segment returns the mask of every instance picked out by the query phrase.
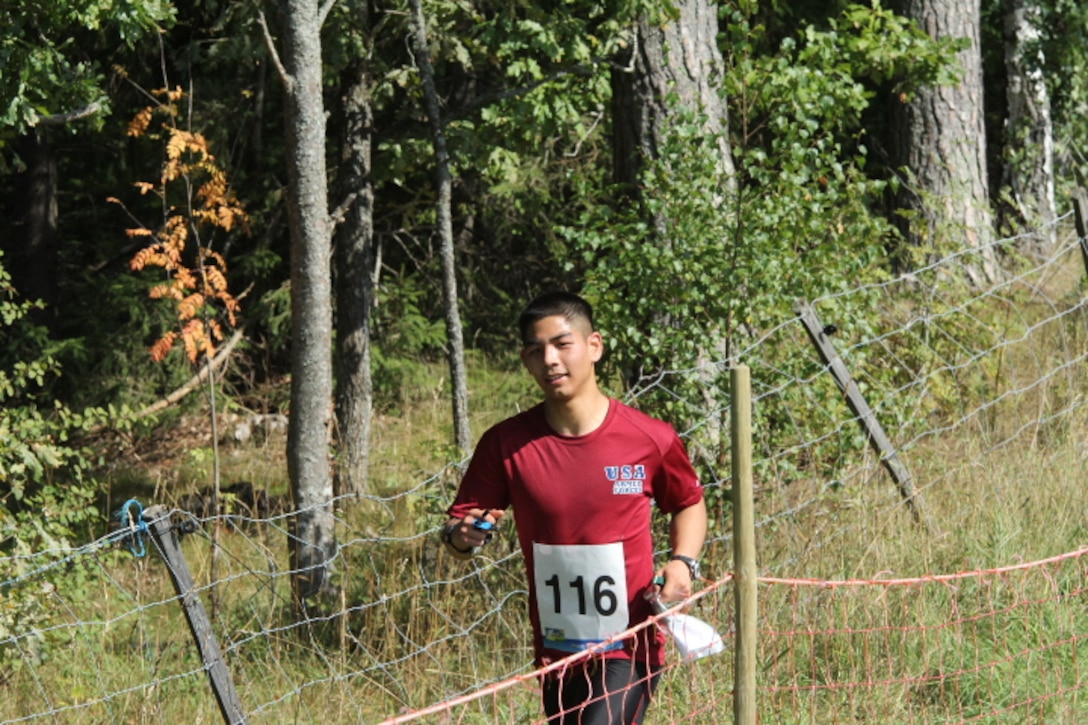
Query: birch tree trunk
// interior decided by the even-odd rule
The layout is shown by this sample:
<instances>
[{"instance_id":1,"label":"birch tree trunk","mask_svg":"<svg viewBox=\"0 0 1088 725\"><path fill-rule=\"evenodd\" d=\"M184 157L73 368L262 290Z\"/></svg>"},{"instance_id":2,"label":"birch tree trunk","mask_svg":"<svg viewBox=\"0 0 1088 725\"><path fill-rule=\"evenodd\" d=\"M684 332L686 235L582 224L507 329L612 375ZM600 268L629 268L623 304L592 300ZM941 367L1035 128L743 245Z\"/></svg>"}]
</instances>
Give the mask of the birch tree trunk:
<instances>
[{"instance_id":1,"label":"birch tree trunk","mask_svg":"<svg viewBox=\"0 0 1088 725\"><path fill-rule=\"evenodd\" d=\"M1007 119L1005 158L1007 183L1021 219L1037 229L1030 252L1040 255L1046 255L1056 242L1054 223L1057 218L1054 171L1054 142L1050 96L1043 73L1045 61L1041 45L1040 8L1034 0L1003 0L1004 19Z\"/></svg>"}]
</instances>

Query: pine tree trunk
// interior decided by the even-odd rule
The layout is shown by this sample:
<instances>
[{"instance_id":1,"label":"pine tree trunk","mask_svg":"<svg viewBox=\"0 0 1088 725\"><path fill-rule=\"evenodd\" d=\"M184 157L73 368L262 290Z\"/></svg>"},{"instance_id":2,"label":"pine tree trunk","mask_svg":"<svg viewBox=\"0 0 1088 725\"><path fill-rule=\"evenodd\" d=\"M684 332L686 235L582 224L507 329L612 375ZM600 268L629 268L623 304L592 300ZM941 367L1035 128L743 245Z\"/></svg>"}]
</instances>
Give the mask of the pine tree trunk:
<instances>
[{"instance_id":1,"label":"pine tree trunk","mask_svg":"<svg viewBox=\"0 0 1088 725\"><path fill-rule=\"evenodd\" d=\"M966 38L970 44L956 56L962 77L957 85L921 88L909 103L899 105L894 120L899 166L908 169L910 176L901 187L900 206L914 212L911 219L900 220L905 238L910 246L930 249L939 242L955 240L960 247L981 251L977 261L968 264L965 271L975 285L994 278L993 254L989 246L993 240L993 218L989 203L982 80L980 0L906 0L904 13L933 38Z\"/></svg>"},{"instance_id":2,"label":"pine tree trunk","mask_svg":"<svg viewBox=\"0 0 1088 725\"><path fill-rule=\"evenodd\" d=\"M21 296L29 300L40 300L46 304L46 308L31 311L30 316L35 322L51 324L55 321L57 297L56 273L57 269L58 215L57 192L57 165L54 149L44 129L33 129L15 142L15 149L25 164L25 169L18 174L13 185L15 199L10 237L3 244L7 258L6 263L16 289Z\"/></svg>"},{"instance_id":3,"label":"pine tree trunk","mask_svg":"<svg viewBox=\"0 0 1088 725\"><path fill-rule=\"evenodd\" d=\"M644 19L637 23L630 54L612 70L612 95L614 180L635 194L640 185L640 173L646 161L659 160L670 128L684 111L700 114L703 133L716 144L718 155L717 175L721 185L720 204L728 203L735 193L735 174L731 151L727 141L728 115L725 99L721 92L724 63L717 44L718 22L716 5L708 0L681 0L677 3L678 19L661 24L652 23ZM723 331L708 330L703 332L699 360L704 398L708 411L719 407L714 401L719 371L712 363L724 359L727 340ZM711 418L702 429L707 447L720 450L724 440L720 419ZM667 218L660 214L649 221L657 233L657 243L663 245L682 245L684 240L671 238ZM668 360L642 360L649 371L672 364ZM679 322L657 317L652 325L669 326ZM637 383L635 371L623 371L629 385Z\"/></svg>"},{"instance_id":4,"label":"pine tree trunk","mask_svg":"<svg viewBox=\"0 0 1088 725\"><path fill-rule=\"evenodd\" d=\"M705 134L717 135L722 181L731 188L734 180L734 168L730 149L724 137L724 131L728 126L728 116L724 98L720 95L724 65L717 43L718 24L716 6L707 0L682 0L676 4L680 19L661 25L638 21L630 53L612 72L612 113L614 129L613 177L619 183L636 186L643 159L656 159L669 124L675 121L677 109L669 106L668 97L674 93L679 108L703 113Z\"/></svg>"}]
</instances>

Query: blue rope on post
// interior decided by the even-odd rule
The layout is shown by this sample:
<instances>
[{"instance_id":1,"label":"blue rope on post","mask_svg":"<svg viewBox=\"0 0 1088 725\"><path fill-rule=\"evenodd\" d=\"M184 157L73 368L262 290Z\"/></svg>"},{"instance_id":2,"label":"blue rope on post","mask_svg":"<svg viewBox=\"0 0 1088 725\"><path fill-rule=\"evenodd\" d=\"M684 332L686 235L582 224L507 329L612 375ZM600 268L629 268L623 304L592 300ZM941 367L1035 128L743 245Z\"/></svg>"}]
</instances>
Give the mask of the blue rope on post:
<instances>
[{"instance_id":1,"label":"blue rope on post","mask_svg":"<svg viewBox=\"0 0 1088 725\"><path fill-rule=\"evenodd\" d=\"M147 523L143 518L143 507L136 499L129 499L122 507L117 517L123 527L127 525L128 535L133 538L129 549L137 558L146 556L146 550L143 537L150 534ZM135 514L131 511L136 508Z\"/></svg>"}]
</instances>

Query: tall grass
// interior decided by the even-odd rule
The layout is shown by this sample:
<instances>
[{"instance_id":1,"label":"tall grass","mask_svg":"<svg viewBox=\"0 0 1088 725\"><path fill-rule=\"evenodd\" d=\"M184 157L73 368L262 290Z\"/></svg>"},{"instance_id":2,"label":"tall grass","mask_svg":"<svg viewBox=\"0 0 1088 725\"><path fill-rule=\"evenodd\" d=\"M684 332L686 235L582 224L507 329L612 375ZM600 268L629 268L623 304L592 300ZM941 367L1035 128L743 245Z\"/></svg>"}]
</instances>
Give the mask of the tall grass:
<instances>
[{"instance_id":1,"label":"tall grass","mask_svg":"<svg viewBox=\"0 0 1088 725\"><path fill-rule=\"evenodd\" d=\"M450 560L434 536L457 484L463 452L453 450L443 367L435 364L404 399L402 415L378 415L374 438L370 498L340 502L336 600L318 603L300 625L291 605L287 555L290 517L278 514L257 522L237 515L211 522L181 542L196 581L209 582L211 527L222 526L217 632L251 722L367 723L465 693L531 669L526 586L512 519L473 564ZM757 482L758 508L784 502L782 515L764 519L756 534L760 571L780 577L832 580L911 578L1001 567L1076 550L1086 543L1088 416L1081 402L1088 378L1082 363L1044 379L1038 373L1083 358L1086 335L1079 318L1061 323L978 368L965 368L933 394L949 406L918 411L923 431L904 452L930 525L917 525L871 453L849 462L843 485L830 486L815 473L778 480L769 473ZM952 586L761 586L760 701L762 722L1088 722L1088 711L1075 694L1085 654L1079 635L1088 627L1082 565L1041 576L980 576ZM21 652L0 675L0 721L117 722L217 722L219 716L162 563L154 555L138 560L123 550L87 554L60 587L41 591L41 607L51 613L50 648L41 656ZM726 655L668 672L647 723L720 723L731 719L732 660ZM470 364L474 434L535 402L537 394L513 357L498 362L475 357ZM281 439L225 449L224 480L248 479L280 496L286 492ZM538 694L531 681L463 708L458 722L530 722L539 717ZM133 466L123 476L156 483L149 495L168 500L206 479L206 460L192 450L179 452L171 469ZM995 339L1013 338L1054 306L1079 300L1054 294L1034 311L1029 300L973 318L981 331L1015 315ZM715 579L732 570L728 499L721 493L704 567ZM728 634L733 607L727 586L694 610ZM998 379L1024 393L1002 397L976 414L963 415L995 391ZM790 511L789 502L814 497L819 504Z\"/></svg>"}]
</instances>

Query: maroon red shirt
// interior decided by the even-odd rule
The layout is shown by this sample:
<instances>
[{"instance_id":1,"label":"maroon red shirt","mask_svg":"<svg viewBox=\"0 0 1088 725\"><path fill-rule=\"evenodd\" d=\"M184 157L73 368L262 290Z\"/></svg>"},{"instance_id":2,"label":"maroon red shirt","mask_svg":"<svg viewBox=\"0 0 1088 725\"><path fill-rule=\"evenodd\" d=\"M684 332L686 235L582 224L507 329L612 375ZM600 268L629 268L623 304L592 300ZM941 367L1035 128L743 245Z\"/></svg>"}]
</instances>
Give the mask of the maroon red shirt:
<instances>
[{"instance_id":1,"label":"maroon red shirt","mask_svg":"<svg viewBox=\"0 0 1088 725\"><path fill-rule=\"evenodd\" d=\"M655 572L651 531L651 500L668 515L700 502L704 493L682 442L671 426L612 399L605 422L586 436L567 437L556 434L547 424L542 404L489 428L480 441L449 513L451 517L463 517L471 508L514 510L519 541L527 566L536 663L578 651L644 620L652 613L644 597ZM650 627L607 652L606 656L634 658L662 665L664 636Z\"/></svg>"}]
</instances>

